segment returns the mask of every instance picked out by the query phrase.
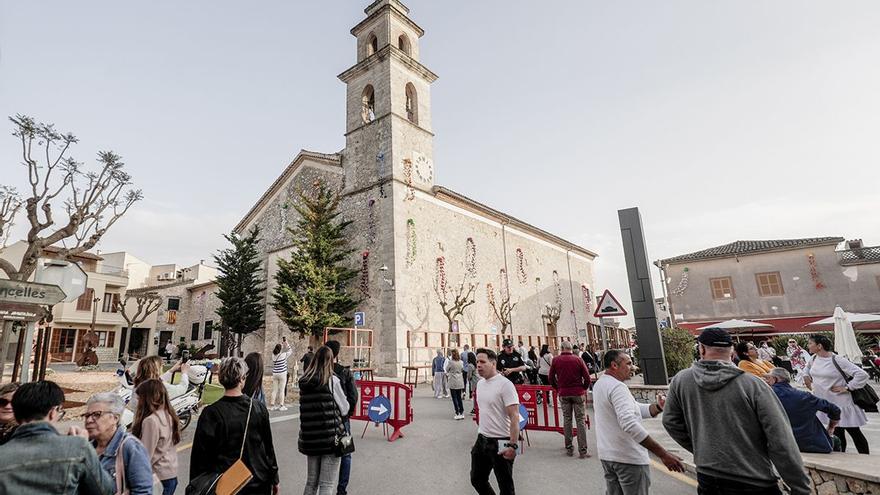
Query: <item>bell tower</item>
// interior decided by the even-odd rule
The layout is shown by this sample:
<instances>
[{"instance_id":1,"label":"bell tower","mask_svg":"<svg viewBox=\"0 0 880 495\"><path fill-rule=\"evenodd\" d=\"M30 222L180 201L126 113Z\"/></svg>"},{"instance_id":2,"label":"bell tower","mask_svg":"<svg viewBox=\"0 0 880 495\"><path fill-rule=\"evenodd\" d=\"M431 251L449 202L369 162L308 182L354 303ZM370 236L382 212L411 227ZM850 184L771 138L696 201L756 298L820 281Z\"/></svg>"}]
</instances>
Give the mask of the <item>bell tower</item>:
<instances>
[{"instance_id":1,"label":"bell tower","mask_svg":"<svg viewBox=\"0 0 880 495\"><path fill-rule=\"evenodd\" d=\"M408 8L398 0L376 0L365 9L366 18L352 29L351 34L357 38L356 64L338 76L347 85L345 170L347 190L357 190L384 184L394 179L414 189L430 190L434 183L433 158L433 134L431 124L430 86L438 76L420 63L419 42L425 31L410 19Z\"/></svg>"}]
</instances>

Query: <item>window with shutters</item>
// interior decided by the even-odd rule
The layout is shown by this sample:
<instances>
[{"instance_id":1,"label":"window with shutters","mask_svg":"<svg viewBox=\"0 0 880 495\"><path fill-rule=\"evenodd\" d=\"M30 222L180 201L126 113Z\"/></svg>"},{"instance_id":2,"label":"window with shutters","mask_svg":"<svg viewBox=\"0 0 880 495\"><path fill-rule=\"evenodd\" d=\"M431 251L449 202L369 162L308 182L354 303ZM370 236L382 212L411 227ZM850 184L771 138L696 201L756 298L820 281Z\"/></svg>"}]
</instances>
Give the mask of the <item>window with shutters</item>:
<instances>
[{"instance_id":1,"label":"window with shutters","mask_svg":"<svg viewBox=\"0 0 880 495\"><path fill-rule=\"evenodd\" d=\"M94 289L88 287L83 294L77 299L76 310L81 311L90 311L92 308L92 302L94 298Z\"/></svg>"},{"instance_id":2,"label":"window with shutters","mask_svg":"<svg viewBox=\"0 0 880 495\"><path fill-rule=\"evenodd\" d=\"M735 296L732 285L732 277L721 277L719 278L714 278L710 279L710 283L712 291L712 297L716 300L733 299Z\"/></svg>"},{"instance_id":3,"label":"window with shutters","mask_svg":"<svg viewBox=\"0 0 880 495\"><path fill-rule=\"evenodd\" d=\"M204 339L208 340L209 339L213 339L213 321L211 320L207 320L209 321L205 321L204 332Z\"/></svg>"},{"instance_id":4,"label":"window with shutters","mask_svg":"<svg viewBox=\"0 0 880 495\"><path fill-rule=\"evenodd\" d=\"M191 338L192 341L199 340L199 322L194 322L196 323L192 323Z\"/></svg>"},{"instance_id":5,"label":"window with shutters","mask_svg":"<svg viewBox=\"0 0 880 495\"><path fill-rule=\"evenodd\" d=\"M769 272L767 273L760 273L756 274L756 280L760 297L761 296L780 296L784 294L780 273L778 272Z\"/></svg>"},{"instance_id":6,"label":"window with shutters","mask_svg":"<svg viewBox=\"0 0 880 495\"><path fill-rule=\"evenodd\" d=\"M118 305L120 301L120 294L116 293L105 293L104 295L102 307L102 312L109 313L118 313Z\"/></svg>"}]
</instances>

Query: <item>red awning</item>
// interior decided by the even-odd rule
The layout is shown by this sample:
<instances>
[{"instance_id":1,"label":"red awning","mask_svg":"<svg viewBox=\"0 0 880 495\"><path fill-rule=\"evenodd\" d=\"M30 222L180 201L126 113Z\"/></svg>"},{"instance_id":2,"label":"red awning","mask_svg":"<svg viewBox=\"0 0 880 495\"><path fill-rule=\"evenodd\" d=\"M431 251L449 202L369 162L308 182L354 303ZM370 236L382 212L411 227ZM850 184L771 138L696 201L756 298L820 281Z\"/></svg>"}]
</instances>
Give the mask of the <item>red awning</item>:
<instances>
[{"instance_id":1,"label":"red awning","mask_svg":"<svg viewBox=\"0 0 880 495\"><path fill-rule=\"evenodd\" d=\"M751 321L768 324L773 326L773 328L759 328L737 332L736 333L742 335L758 334L759 335L784 334L791 333L807 333L811 331L803 327L808 324L825 318L828 316L813 316L809 317L774 318L766 319L751 319ZM714 323L718 323L725 320L719 320L713 321L692 322L677 322L678 326L687 330L692 334L696 336L700 333L697 329Z\"/></svg>"}]
</instances>

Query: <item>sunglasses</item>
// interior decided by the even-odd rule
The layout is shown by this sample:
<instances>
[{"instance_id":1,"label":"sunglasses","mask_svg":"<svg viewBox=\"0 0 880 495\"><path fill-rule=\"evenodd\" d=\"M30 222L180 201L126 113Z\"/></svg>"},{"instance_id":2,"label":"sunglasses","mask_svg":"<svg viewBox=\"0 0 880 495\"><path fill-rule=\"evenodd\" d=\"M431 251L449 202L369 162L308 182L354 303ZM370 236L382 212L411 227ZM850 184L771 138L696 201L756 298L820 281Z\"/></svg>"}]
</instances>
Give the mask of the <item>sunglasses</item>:
<instances>
[{"instance_id":1,"label":"sunglasses","mask_svg":"<svg viewBox=\"0 0 880 495\"><path fill-rule=\"evenodd\" d=\"M9 399L4 398L0 398L0 408L2 408L10 405L12 401Z\"/></svg>"}]
</instances>

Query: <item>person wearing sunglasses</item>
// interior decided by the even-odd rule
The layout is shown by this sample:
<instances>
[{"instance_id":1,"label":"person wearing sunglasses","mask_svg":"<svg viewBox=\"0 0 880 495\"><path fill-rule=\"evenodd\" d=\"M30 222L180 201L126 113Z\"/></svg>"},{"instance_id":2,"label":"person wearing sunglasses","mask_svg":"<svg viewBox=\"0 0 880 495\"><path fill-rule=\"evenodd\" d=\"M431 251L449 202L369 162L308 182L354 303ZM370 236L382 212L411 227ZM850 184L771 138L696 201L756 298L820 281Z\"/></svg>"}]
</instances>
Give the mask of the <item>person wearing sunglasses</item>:
<instances>
[{"instance_id":1,"label":"person wearing sunglasses","mask_svg":"<svg viewBox=\"0 0 880 495\"><path fill-rule=\"evenodd\" d=\"M119 423L125 406L121 397L115 393L97 393L87 400L87 411L82 416L88 435L99 457L101 466L115 481L117 492L126 493L125 489L132 495L152 495L153 477L150 458L140 440L126 431Z\"/></svg>"},{"instance_id":2,"label":"person wearing sunglasses","mask_svg":"<svg viewBox=\"0 0 880 495\"><path fill-rule=\"evenodd\" d=\"M15 418L12 406L12 400L15 392L19 387L18 383L14 382L0 386L0 445L4 444L8 441L18 424Z\"/></svg>"},{"instance_id":3,"label":"person wearing sunglasses","mask_svg":"<svg viewBox=\"0 0 880 495\"><path fill-rule=\"evenodd\" d=\"M110 495L116 492L112 478L103 470L95 451L86 439L86 432L79 428L70 427L67 435L61 435L57 428L63 416L64 393L58 385L49 381L38 381L24 384L15 391L12 402L15 419L20 424L9 440L0 450L0 493L17 494L34 493Z\"/></svg>"}]
</instances>

